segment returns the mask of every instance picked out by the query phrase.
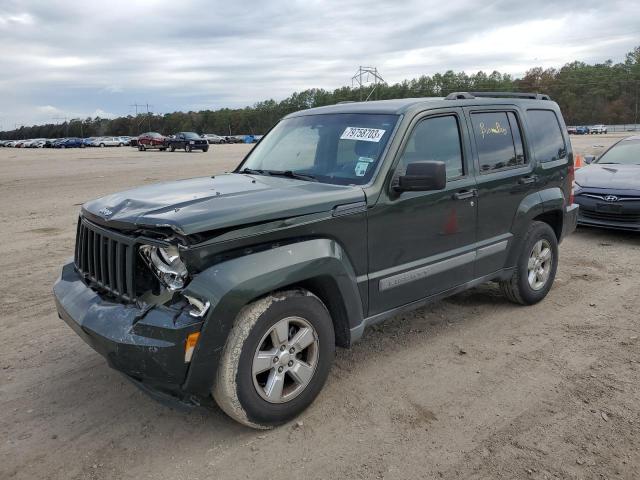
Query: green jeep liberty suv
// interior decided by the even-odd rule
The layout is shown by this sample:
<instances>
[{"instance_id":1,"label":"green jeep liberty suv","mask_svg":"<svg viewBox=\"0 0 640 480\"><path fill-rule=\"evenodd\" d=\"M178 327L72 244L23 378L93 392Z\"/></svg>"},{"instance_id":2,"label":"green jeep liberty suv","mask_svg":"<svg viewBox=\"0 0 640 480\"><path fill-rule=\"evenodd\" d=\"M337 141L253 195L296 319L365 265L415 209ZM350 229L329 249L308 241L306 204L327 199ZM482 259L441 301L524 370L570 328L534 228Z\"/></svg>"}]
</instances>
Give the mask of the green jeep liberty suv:
<instances>
[{"instance_id":1,"label":"green jeep liberty suv","mask_svg":"<svg viewBox=\"0 0 640 480\"><path fill-rule=\"evenodd\" d=\"M366 327L405 311L489 281L499 282L508 299L528 306L542 300L551 288L558 264L558 243L576 227L577 207L572 200L573 158L566 127L557 104L541 94L478 94L463 92L441 97L339 104L292 113L277 123L232 173L145 186L84 203L78 220L75 256L65 265L53 289L59 316L111 365L156 399L179 405L199 405L214 401L231 417L249 426L263 428L287 422L305 409L316 398L329 373L335 346L347 347L360 338Z\"/></svg>"}]
</instances>

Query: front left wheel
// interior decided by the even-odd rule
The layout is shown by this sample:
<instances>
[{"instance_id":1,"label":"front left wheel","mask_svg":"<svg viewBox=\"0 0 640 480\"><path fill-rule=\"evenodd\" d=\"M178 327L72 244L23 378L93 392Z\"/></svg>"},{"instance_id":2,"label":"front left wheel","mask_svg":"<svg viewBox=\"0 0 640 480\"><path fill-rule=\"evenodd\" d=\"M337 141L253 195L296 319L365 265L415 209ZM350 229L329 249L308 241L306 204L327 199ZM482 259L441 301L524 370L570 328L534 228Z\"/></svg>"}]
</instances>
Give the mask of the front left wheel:
<instances>
[{"instance_id":1,"label":"front left wheel","mask_svg":"<svg viewBox=\"0 0 640 480\"><path fill-rule=\"evenodd\" d=\"M315 296L305 290L290 290L269 295L246 306L241 310L227 339L218 368L212 394L219 406L232 418L252 428L269 428L286 422L294 418L310 405L323 387L329 372L334 354L335 340L332 320L324 304Z\"/></svg>"}]
</instances>

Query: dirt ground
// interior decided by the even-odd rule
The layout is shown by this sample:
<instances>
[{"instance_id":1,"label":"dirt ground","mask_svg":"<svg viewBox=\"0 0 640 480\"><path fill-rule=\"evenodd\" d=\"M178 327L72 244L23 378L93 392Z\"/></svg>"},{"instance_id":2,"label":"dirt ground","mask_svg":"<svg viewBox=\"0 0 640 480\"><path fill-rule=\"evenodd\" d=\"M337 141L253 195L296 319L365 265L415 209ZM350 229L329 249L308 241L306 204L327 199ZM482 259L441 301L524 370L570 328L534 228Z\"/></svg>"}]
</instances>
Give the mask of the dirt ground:
<instances>
[{"instance_id":1,"label":"dirt ground","mask_svg":"<svg viewBox=\"0 0 640 480\"><path fill-rule=\"evenodd\" d=\"M368 331L352 350L339 350L326 387L317 400L298 420L272 431L255 432L231 421L219 410L172 411L147 398L95 353L57 317L50 292L62 262L72 254L78 206L91 198L139 184L216 173L233 167L248 149L243 145L214 146L208 153L139 152L126 148L63 151L0 149L0 358L0 479L237 479L252 478L353 479L376 478L393 479L442 478L453 479L640 478L640 235L582 229L562 243L560 265L555 285L544 302L532 307L516 307L503 299L494 285L483 286L389 321ZM615 135L573 137L574 148L581 153L595 153L616 139Z\"/></svg>"}]
</instances>

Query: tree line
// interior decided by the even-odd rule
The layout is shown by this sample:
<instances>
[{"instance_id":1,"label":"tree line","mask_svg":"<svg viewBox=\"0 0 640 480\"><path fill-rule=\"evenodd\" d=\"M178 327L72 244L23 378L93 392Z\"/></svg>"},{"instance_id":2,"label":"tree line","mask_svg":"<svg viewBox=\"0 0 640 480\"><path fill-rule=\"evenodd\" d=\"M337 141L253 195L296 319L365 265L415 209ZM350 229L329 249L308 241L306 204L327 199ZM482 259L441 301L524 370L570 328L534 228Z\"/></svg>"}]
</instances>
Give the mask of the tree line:
<instances>
[{"instance_id":1,"label":"tree line","mask_svg":"<svg viewBox=\"0 0 640 480\"><path fill-rule=\"evenodd\" d=\"M640 46L627 54L624 61L614 64L611 60L591 65L576 61L569 63L558 69L536 67L528 70L522 78L516 79L510 75L495 71L490 74L481 71L471 75L461 72L448 71L443 74L427 75L393 84L379 84L372 93L370 85L359 88L346 86L330 91L316 88L294 93L282 101L266 100L244 108L175 112L162 115L152 114L131 115L110 119L100 117L73 120L60 124L34 125L0 133L0 139L41 138L135 135L147 131L156 131L168 134L180 131L192 131L222 135L251 134L263 134L282 117L295 111L347 101L360 101L368 98L377 100L414 97L445 96L454 91L488 91L539 92L549 94L560 106L567 124L572 125L601 123L610 124L639 123Z\"/></svg>"}]
</instances>

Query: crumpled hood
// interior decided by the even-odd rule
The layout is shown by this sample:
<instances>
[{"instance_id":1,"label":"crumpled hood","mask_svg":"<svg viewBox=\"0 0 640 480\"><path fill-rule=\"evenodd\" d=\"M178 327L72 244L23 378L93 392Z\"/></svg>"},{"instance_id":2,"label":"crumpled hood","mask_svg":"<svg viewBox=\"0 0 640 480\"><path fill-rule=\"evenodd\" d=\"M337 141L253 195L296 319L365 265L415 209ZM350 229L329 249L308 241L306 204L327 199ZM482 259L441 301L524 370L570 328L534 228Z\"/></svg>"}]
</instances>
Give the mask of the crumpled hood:
<instances>
[{"instance_id":1,"label":"crumpled hood","mask_svg":"<svg viewBox=\"0 0 640 480\"><path fill-rule=\"evenodd\" d=\"M605 189L609 188L614 189L627 189L640 190L640 165L596 164L592 164L576 170L575 179L578 184L583 187L587 187Z\"/></svg>"},{"instance_id":2,"label":"crumpled hood","mask_svg":"<svg viewBox=\"0 0 640 480\"><path fill-rule=\"evenodd\" d=\"M212 177L195 178L145 186L113 194L85 203L82 208L84 213L108 226L167 227L186 235L219 229L327 211L338 205L365 201L364 191L358 186L343 186L304 181L288 178L238 174L223 174Z\"/></svg>"}]
</instances>

